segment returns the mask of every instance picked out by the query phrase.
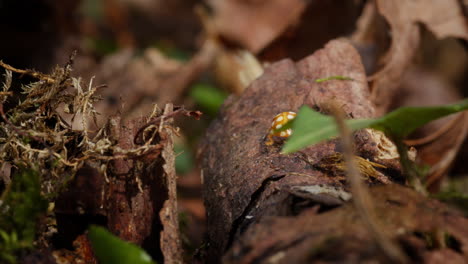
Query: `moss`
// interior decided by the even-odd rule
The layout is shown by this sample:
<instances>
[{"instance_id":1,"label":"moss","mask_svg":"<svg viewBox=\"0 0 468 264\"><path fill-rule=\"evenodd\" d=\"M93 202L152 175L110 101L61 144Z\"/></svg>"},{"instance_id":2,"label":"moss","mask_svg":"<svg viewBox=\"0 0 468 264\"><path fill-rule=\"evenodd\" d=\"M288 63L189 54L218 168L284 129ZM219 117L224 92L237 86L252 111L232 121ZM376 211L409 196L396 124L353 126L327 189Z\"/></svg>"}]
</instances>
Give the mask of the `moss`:
<instances>
[{"instance_id":1,"label":"moss","mask_svg":"<svg viewBox=\"0 0 468 264\"><path fill-rule=\"evenodd\" d=\"M125 160L130 159L137 160L143 165L143 158L160 152L161 146L157 129L164 118L156 108L148 118L148 124L142 127L138 133L148 135L139 140L134 148L123 149L118 146L113 127L122 125L110 117L107 124L99 127L96 120L97 112L94 108L94 103L101 99L95 94L102 85L95 86L92 78L88 83L71 76L73 55L64 67L57 67L50 75L27 70L17 69L0 61L0 66L6 69L0 91L0 164L16 173L10 180L8 171L0 179L0 188L4 186L0 204L0 263L13 263L17 254L31 247L36 239L41 240L42 236L36 236L36 226L42 230L45 224L39 221L39 216L46 211L48 202L53 202L75 176L77 172L87 164L93 164L104 177L113 176L109 163L117 159ZM15 79L13 73L28 76L39 80L26 84L21 83L22 78ZM181 108L171 114L195 115ZM88 130L88 126L92 121L98 129L94 131ZM77 120L83 129L79 130L71 125Z\"/></svg>"},{"instance_id":2,"label":"moss","mask_svg":"<svg viewBox=\"0 0 468 264\"><path fill-rule=\"evenodd\" d=\"M48 203L42 196L40 191L41 187L40 180L38 172L30 169L21 169L20 172L14 175L12 183L8 187L2 194L0 209L2 213L0 216L0 260L10 263L15 263L15 254L19 251L27 249L32 247L36 232L36 223L40 216L46 212Z\"/></svg>"}]
</instances>

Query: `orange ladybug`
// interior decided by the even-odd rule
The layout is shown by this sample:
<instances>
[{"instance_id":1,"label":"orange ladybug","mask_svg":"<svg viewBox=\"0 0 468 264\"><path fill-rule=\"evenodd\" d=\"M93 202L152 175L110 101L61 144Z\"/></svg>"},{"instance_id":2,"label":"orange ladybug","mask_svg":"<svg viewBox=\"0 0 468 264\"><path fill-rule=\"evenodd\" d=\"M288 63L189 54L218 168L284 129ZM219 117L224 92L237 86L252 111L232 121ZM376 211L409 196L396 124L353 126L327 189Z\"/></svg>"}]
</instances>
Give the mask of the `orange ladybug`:
<instances>
[{"instance_id":1,"label":"orange ladybug","mask_svg":"<svg viewBox=\"0 0 468 264\"><path fill-rule=\"evenodd\" d=\"M267 137L267 141L264 143L267 145L272 145L274 142L274 137L286 138L290 136L292 134L292 130L290 128L282 131L275 131L282 127L287 123L292 120L296 117L296 113L291 111L286 111L288 112L283 112L279 114L274 117Z\"/></svg>"}]
</instances>

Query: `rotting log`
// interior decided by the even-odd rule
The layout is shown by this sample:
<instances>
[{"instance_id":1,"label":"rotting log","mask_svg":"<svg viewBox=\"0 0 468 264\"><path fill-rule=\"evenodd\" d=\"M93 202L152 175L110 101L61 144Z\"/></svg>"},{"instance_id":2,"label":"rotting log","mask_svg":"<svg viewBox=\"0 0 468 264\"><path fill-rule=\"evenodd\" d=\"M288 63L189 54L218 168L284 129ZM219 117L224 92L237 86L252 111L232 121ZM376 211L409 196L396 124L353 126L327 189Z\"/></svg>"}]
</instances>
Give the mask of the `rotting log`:
<instances>
[{"instance_id":1,"label":"rotting log","mask_svg":"<svg viewBox=\"0 0 468 264\"><path fill-rule=\"evenodd\" d=\"M150 151L125 155L121 158L116 159L112 158L106 168L106 175L100 172L100 168L90 162L78 172L66 191L57 199L55 212L57 216L58 232L56 236L62 244L69 244L78 245L73 252L63 249L57 250L55 255L62 255L73 254L73 258L78 259L86 263L97 263L90 249L89 240L83 234L89 224L97 224L105 226L113 233L122 239L140 245L157 260L166 263L182 263L182 252L179 234L176 189L176 179L173 146L173 129L172 122L174 115L189 112L182 109L174 110L172 104L168 104L161 115L155 118L154 122L142 119L129 121L122 123L120 117L110 117L105 133L109 140L117 145L121 151L134 150L143 147L145 142L151 145ZM119 153L111 153L118 157Z\"/></svg>"},{"instance_id":2,"label":"rotting log","mask_svg":"<svg viewBox=\"0 0 468 264\"><path fill-rule=\"evenodd\" d=\"M212 123L200 148L199 155L201 160L208 230L206 263L217 263L222 259L228 263L296 263L326 260L327 254L333 254L334 261L357 262L368 260L382 260L384 254L378 250L368 232L362 231L362 223L357 224L348 230L346 222L356 223L354 207L349 204L341 207L349 198L349 188L343 171L335 164L327 162L341 151L339 140L335 139L312 146L298 152L286 155L281 153L281 142L268 147L265 143L273 116L284 111L297 111L300 106L307 105L326 114L329 101L340 106L349 118L365 118L374 117L375 110L371 101L365 73L358 52L346 40L334 40L312 55L296 63L287 59L268 66L263 75L256 80L238 97L231 96L224 104L217 119ZM377 216L388 217L385 213L393 214L395 227L407 220L417 224L415 217L425 204L434 202L391 183L404 184L405 180L401 172L395 147L382 133L367 129L354 133L355 155L379 164L383 167L374 169L377 176L364 179L369 186L389 184L388 189L383 188L371 193L383 196L375 200L376 208L387 208ZM466 220L455 212L447 211L444 205L438 204L433 213L444 220L431 222L434 229L464 231L463 237L457 237L458 242L468 237L462 225ZM384 205L391 200L392 190L402 197L414 198L415 202L403 199L413 211L404 211L401 216L385 211L395 209ZM418 225L402 225L403 229L391 228L388 235L395 240L406 239L412 243L419 239L416 234ZM454 254L460 257L468 252L448 249L443 253L426 250L419 251L416 258L423 258L429 254ZM318 83L314 80L337 75L349 77L353 80L334 80ZM354 228L361 228L357 235L361 239L355 240L351 232ZM343 246L335 255L332 247L333 243ZM450 220L444 218L445 212ZM429 228L421 231L434 230Z\"/></svg>"}]
</instances>

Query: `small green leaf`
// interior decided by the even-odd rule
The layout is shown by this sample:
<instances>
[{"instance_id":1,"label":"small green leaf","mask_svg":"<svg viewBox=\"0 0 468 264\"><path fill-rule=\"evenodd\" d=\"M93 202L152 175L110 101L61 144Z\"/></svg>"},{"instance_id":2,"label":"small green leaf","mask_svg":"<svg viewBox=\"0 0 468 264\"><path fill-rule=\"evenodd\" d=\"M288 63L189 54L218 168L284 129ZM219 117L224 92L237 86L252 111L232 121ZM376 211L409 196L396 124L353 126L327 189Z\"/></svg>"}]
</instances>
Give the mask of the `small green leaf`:
<instances>
[{"instance_id":1,"label":"small green leaf","mask_svg":"<svg viewBox=\"0 0 468 264\"><path fill-rule=\"evenodd\" d=\"M293 134L291 136L287 141L282 149L283 153L290 153L320 142L338 136L338 132L336 124L333 117L319 113L304 105L299 111L298 115L292 123ZM348 120L348 124L352 130L355 130L367 127L374 121L371 119L356 119L352 120Z\"/></svg>"},{"instance_id":2,"label":"small green leaf","mask_svg":"<svg viewBox=\"0 0 468 264\"><path fill-rule=\"evenodd\" d=\"M416 129L431 121L448 115L468 109L468 98L458 103L448 105L429 107L404 107L396 110L380 118L372 119L352 119L345 121L352 131L368 127L380 130L393 137L403 138L408 135ZM302 106L296 118L292 123L293 133L282 149L283 153L290 153L339 135L334 119L329 116L321 114L313 110L306 106Z\"/></svg>"},{"instance_id":3,"label":"small green leaf","mask_svg":"<svg viewBox=\"0 0 468 264\"><path fill-rule=\"evenodd\" d=\"M200 84L195 84L192 88L190 92L190 96L196 103L202 107L204 111L211 115L215 115L227 96L227 94L220 90L210 85L199 83Z\"/></svg>"},{"instance_id":4,"label":"small green leaf","mask_svg":"<svg viewBox=\"0 0 468 264\"><path fill-rule=\"evenodd\" d=\"M406 107L400 108L378 119L376 119L372 126L374 128L399 137L405 137L418 128L429 122L454 113L466 110L468 109L468 98L457 103L453 104L429 107Z\"/></svg>"},{"instance_id":5,"label":"small green leaf","mask_svg":"<svg viewBox=\"0 0 468 264\"><path fill-rule=\"evenodd\" d=\"M81 3L79 7L79 9L83 15L89 18L94 20L96 22L102 22L104 18L104 5L101 1L89 0L83 0L85 1L81 1Z\"/></svg>"},{"instance_id":6,"label":"small green leaf","mask_svg":"<svg viewBox=\"0 0 468 264\"><path fill-rule=\"evenodd\" d=\"M187 51L177 47L173 42L166 40L162 39L158 39L154 44L153 47L157 49L161 52L167 57L181 62L186 62L191 59L192 54L191 53Z\"/></svg>"},{"instance_id":7,"label":"small green leaf","mask_svg":"<svg viewBox=\"0 0 468 264\"><path fill-rule=\"evenodd\" d=\"M10 239L9 235L3 230L0 230L0 236L3 240L5 243L9 243Z\"/></svg>"},{"instance_id":8,"label":"small green leaf","mask_svg":"<svg viewBox=\"0 0 468 264\"><path fill-rule=\"evenodd\" d=\"M176 154L175 165L177 174L182 175L187 173L191 171L194 167L195 163L194 159L194 155L189 147L190 146L188 146L184 144L180 143L174 145L174 151Z\"/></svg>"},{"instance_id":9,"label":"small green leaf","mask_svg":"<svg viewBox=\"0 0 468 264\"><path fill-rule=\"evenodd\" d=\"M109 39L101 38L85 38L84 41L85 41L85 45L95 52L100 55L108 55L114 53L119 49L118 44L114 41ZM39 104L38 106L35 107L39 107Z\"/></svg>"},{"instance_id":10,"label":"small green leaf","mask_svg":"<svg viewBox=\"0 0 468 264\"><path fill-rule=\"evenodd\" d=\"M126 264L154 264L150 256L142 249L135 245L128 242L124 241L112 234L104 228L97 226L90 226L88 236L91 242L95 254L101 264L111 264L115 263Z\"/></svg>"},{"instance_id":11,"label":"small green leaf","mask_svg":"<svg viewBox=\"0 0 468 264\"><path fill-rule=\"evenodd\" d=\"M316 79L315 82L318 83L319 83L332 80L355 80L349 77L343 76L339 76L339 75L337 76L332 76L324 78Z\"/></svg>"}]
</instances>

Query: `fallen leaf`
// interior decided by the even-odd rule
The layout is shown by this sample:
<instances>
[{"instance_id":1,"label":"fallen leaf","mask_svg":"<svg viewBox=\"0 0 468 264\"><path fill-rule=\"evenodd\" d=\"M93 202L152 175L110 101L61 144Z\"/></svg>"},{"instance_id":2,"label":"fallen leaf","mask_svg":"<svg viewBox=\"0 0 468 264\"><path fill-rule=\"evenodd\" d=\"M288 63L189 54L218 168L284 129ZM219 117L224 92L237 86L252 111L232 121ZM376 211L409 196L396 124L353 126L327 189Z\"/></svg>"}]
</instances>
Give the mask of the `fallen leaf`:
<instances>
[{"instance_id":1,"label":"fallen leaf","mask_svg":"<svg viewBox=\"0 0 468 264\"><path fill-rule=\"evenodd\" d=\"M275 39L279 35L285 31L288 27L297 22L300 15L306 7L306 1L300 0L266 0L254 1L232 0L209 0L208 2L214 13L213 21L217 32L222 36L231 41L239 44L255 54Z\"/></svg>"},{"instance_id":2,"label":"fallen leaf","mask_svg":"<svg viewBox=\"0 0 468 264\"><path fill-rule=\"evenodd\" d=\"M377 6L380 13L387 19L392 31L392 42L390 48L384 57L384 64L383 68L373 75L369 76L373 102L376 104L378 113L381 114L386 113L391 102L388 100L394 93L400 83L399 81L405 70L410 64L415 53L419 45L420 35L418 25L409 21L405 13L395 1L377 1Z\"/></svg>"},{"instance_id":3,"label":"fallen leaf","mask_svg":"<svg viewBox=\"0 0 468 264\"><path fill-rule=\"evenodd\" d=\"M451 37L462 38L468 41L468 24L461 8L460 1L452 0L438 1L440 0L414 0L410 1L398 0L395 3L400 5L402 9L405 9L405 13L409 16L412 22L418 22L422 23L439 38ZM385 1L378 0L380 4Z\"/></svg>"},{"instance_id":4,"label":"fallen leaf","mask_svg":"<svg viewBox=\"0 0 468 264\"><path fill-rule=\"evenodd\" d=\"M437 191L440 183L450 170L455 159L467 134L468 124L466 113L462 113L431 122L417 130L406 142L408 146L413 146L417 149L418 155L417 161L422 166L430 166L427 178L427 182L428 188L432 191ZM404 74L401 85L397 90L397 98L391 99L394 103L391 105L391 109L403 106L431 106L442 104L452 103L463 98L456 88L433 73L416 68L411 68Z\"/></svg>"},{"instance_id":5,"label":"fallen leaf","mask_svg":"<svg viewBox=\"0 0 468 264\"><path fill-rule=\"evenodd\" d=\"M151 112L154 104L163 105L169 101L174 102L181 96L180 90L165 89L163 94L163 84L167 78L181 69L182 65L180 62L169 58L165 56L159 51L153 48L149 48L143 51L143 56L139 57L135 57L135 51L127 49L118 52L108 56L99 64L94 66L93 74L97 76L95 83L106 83L107 87L100 92L104 100L97 103L96 108L101 114L98 125L106 122L109 116L121 111L124 121L140 117L144 113ZM164 98L159 97L162 93Z\"/></svg>"},{"instance_id":6,"label":"fallen leaf","mask_svg":"<svg viewBox=\"0 0 468 264\"><path fill-rule=\"evenodd\" d=\"M433 0L428 1L424 0L407 1L402 0L376 0L378 12L386 19L390 26L392 35L392 42L390 48L384 57L384 64L383 68L369 78L371 82L372 97L379 114L385 113L391 103L388 99L393 95L400 84L403 75L410 65L415 54L419 47L420 37L419 27L418 23L422 22L425 25L439 38L448 37L455 37L468 39L468 28L457 0L452 0L443 1Z\"/></svg>"}]
</instances>

